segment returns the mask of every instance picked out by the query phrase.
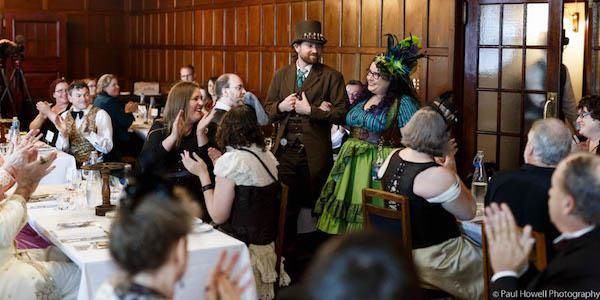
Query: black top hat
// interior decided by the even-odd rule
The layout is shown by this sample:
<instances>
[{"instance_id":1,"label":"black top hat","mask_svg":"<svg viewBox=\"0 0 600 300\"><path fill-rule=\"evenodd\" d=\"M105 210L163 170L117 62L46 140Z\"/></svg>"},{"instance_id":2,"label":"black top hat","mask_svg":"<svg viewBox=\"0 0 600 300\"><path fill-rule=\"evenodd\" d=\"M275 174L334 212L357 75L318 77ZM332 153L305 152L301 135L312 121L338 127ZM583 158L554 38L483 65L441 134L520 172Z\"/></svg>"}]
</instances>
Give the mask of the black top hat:
<instances>
[{"instance_id":1,"label":"black top hat","mask_svg":"<svg viewBox=\"0 0 600 300\"><path fill-rule=\"evenodd\" d=\"M291 44L300 43L305 41L310 42L321 44L326 44L327 40L323 35L321 29L321 24L319 21L309 20L305 20L296 24L295 31L295 38Z\"/></svg>"}]
</instances>

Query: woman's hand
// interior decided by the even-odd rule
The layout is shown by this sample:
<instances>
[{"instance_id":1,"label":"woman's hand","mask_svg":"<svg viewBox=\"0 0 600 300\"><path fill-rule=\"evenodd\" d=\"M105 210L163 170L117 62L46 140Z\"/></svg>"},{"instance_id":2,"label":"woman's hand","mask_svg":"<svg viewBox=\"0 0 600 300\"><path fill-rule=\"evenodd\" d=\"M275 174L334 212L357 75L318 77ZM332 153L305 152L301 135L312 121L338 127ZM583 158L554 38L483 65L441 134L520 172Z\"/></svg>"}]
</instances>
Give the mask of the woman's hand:
<instances>
[{"instance_id":1,"label":"woman's hand","mask_svg":"<svg viewBox=\"0 0 600 300\"><path fill-rule=\"evenodd\" d=\"M132 113L138 110L138 104L136 102L130 101L125 105L124 111L126 112L124 113Z\"/></svg>"},{"instance_id":2,"label":"woman's hand","mask_svg":"<svg viewBox=\"0 0 600 300\"><path fill-rule=\"evenodd\" d=\"M14 193L20 195L27 200L36 189L41 179L56 167L51 165L57 156L57 152L53 151L46 157L41 157L37 160L31 156L28 159L21 168L17 169L15 178L17 185L17 187ZM33 157L37 156L37 152L35 149L31 151L34 153Z\"/></svg>"},{"instance_id":3,"label":"woman's hand","mask_svg":"<svg viewBox=\"0 0 600 300\"><path fill-rule=\"evenodd\" d=\"M35 160L37 156L37 152L35 144L41 137L42 134L38 135L39 131L40 130L36 129L29 132L14 149L12 153L6 156L3 163L2 168L8 171L14 177L16 171L24 166L28 162Z\"/></svg>"},{"instance_id":4,"label":"woman's hand","mask_svg":"<svg viewBox=\"0 0 600 300\"><path fill-rule=\"evenodd\" d=\"M238 252L233 254L227 264L225 261L227 254L224 250L220 256L219 260L213 272L205 289L205 298L211 300L223 299L226 300L235 300L240 299L246 289L250 286L251 280L247 280L242 285L240 280L248 274L250 269L248 265L244 267L238 272L234 274L233 270L239 259L240 255Z\"/></svg>"},{"instance_id":5,"label":"woman's hand","mask_svg":"<svg viewBox=\"0 0 600 300\"><path fill-rule=\"evenodd\" d=\"M213 163L213 166L216 161L216 160L222 156L222 152L220 150L211 147L211 148L208 149L208 155Z\"/></svg>"},{"instance_id":6,"label":"woman's hand","mask_svg":"<svg viewBox=\"0 0 600 300\"><path fill-rule=\"evenodd\" d=\"M40 101L36 103L36 107L40 114L41 114L47 118L52 109L51 108L48 102L42 101Z\"/></svg>"},{"instance_id":7,"label":"woman's hand","mask_svg":"<svg viewBox=\"0 0 600 300\"><path fill-rule=\"evenodd\" d=\"M183 118L183 110L180 110L177 115L173 123L170 135L176 139L176 140L180 138L183 134L185 130L185 121Z\"/></svg>"},{"instance_id":8,"label":"woman's hand","mask_svg":"<svg viewBox=\"0 0 600 300\"><path fill-rule=\"evenodd\" d=\"M197 176L205 175L208 174L208 169L206 163L194 152L192 152L192 158L187 150L184 150L183 154L181 154L182 162L185 168L191 173Z\"/></svg>"},{"instance_id":9,"label":"woman's hand","mask_svg":"<svg viewBox=\"0 0 600 300\"><path fill-rule=\"evenodd\" d=\"M204 114L203 116L198 123L197 128L197 135L204 134L205 130L209 124L212 120L215 114L216 110L214 109L208 114Z\"/></svg>"}]
</instances>

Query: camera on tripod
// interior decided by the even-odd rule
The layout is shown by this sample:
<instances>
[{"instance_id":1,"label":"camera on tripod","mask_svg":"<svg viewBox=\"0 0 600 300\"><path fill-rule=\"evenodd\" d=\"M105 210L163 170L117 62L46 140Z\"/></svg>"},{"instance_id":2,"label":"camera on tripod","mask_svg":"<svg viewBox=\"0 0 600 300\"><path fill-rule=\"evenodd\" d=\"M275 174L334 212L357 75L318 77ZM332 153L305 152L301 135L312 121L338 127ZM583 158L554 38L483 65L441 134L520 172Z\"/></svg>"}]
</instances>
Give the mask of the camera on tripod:
<instances>
[{"instance_id":1,"label":"camera on tripod","mask_svg":"<svg viewBox=\"0 0 600 300\"><path fill-rule=\"evenodd\" d=\"M6 39L0 40L0 59L2 60L11 59L16 61L25 59L24 51L25 53L25 38L21 35L17 35L14 42L10 40Z\"/></svg>"}]
</instances>

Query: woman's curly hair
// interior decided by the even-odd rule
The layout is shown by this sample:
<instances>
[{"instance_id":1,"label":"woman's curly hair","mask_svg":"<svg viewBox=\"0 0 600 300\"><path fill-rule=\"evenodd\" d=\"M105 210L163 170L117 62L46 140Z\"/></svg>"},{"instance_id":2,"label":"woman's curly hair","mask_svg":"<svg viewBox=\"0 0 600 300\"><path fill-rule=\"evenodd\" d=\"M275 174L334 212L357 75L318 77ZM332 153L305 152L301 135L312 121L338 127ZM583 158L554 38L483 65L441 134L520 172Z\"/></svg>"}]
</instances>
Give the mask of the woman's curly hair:
<instances>
[{"instance_id":1,"label":"woman's curly hair","mask_svg":"<svg viewBox=\"0 0 600 300\"><path fill-rule=\"evenodd\" d=\"M596 120L600 120L600 95L589 95L583 97L578 104L577 108L581 110L585 108L589 111L592 118Z\"/></svg>"},{"instance_id":2,"label":"woman's curly hair","mask_svg":"<svg viewBox=\"0 0 600 300\"><path fill-rule=\"evenodd\" d=\"M254 144L264 151L265 147L264 136L260 127L258 124L256 114L252 107L245 105L241 105L233 108L224 115L216 134L216 138L218 145L221 149L225 149L228 146L235 148L244 147L248 147Z\"/></svg>"}]
</instances>

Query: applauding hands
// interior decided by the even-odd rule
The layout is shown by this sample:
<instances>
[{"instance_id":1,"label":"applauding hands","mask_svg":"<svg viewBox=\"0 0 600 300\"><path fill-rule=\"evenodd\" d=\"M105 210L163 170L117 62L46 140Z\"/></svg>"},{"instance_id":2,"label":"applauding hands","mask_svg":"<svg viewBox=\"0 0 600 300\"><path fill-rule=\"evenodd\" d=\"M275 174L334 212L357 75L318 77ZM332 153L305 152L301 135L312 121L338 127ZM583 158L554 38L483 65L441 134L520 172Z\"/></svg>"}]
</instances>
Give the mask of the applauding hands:
<instances>
[{"instance_id":1,"label":"applauding hands","mask_svg":"<svg viewBox=\"0 0 600 300\"><path fill-rule=\"evenodd\" d=\"M234 269L240 257L240 253L234 253L226 264L226 260L227 252L222 251L219 260L213 272L205 289L205 298L211 300L223 299L224 300L234 300L241 299L241 297L245 291L250 285L252 281L246 276L249 271L249 266L247 265L234 274ZM242 282L243 277L246 277L246 281Z\"/></svg>"}]
</instances>

